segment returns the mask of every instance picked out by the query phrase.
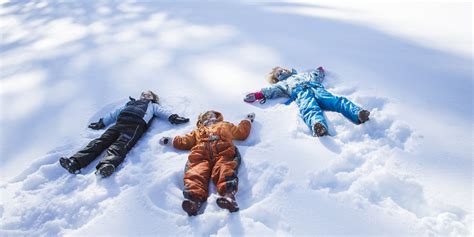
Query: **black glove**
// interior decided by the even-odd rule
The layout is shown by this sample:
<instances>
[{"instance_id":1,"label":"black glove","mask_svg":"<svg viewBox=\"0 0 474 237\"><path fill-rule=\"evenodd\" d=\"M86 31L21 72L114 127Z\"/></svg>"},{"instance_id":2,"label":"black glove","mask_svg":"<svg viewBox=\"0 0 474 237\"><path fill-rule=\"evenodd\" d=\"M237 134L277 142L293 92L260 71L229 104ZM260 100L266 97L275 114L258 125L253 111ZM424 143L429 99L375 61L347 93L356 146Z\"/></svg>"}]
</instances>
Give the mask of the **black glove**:
<instances>
[{"instance_id":1,"label":"black glove","mask_svg":"<svg viewBox=\"0 0 474 237\"><path fill-rule=\"evenodd\" d=\"M97 122L91 123L88 127L95 130L99 130L103 128L105 128L105 123L104 125L103 120L102 118Z\"/></svg>"},{"instance_id":2,"label":"black glove","mask_svg":"<svg viewBox=\"0 0 474 237\"><path fill-rule=\"evenodd\" d=\"M176 114L171 114L173 115L170 115L168 119L170 123L175 124L180 124L189 122L189 118L187 118L181 117Z\"/></svg>"}]
</instances>

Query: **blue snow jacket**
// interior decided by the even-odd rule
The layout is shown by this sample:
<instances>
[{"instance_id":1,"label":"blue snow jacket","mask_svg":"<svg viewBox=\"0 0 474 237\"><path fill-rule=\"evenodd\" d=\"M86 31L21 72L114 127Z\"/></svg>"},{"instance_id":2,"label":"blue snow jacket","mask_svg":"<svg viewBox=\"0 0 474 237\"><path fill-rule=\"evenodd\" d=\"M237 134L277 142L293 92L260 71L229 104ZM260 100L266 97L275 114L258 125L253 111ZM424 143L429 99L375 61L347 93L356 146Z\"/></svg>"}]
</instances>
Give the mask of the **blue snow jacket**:
<instances>
[{"instance_id":1,"label":"blue snow jacket","mask_svg":"<svg viewBox=\"0 0 474 237\"><path fill-rule=\"evenodd\" d=\"M296 88L304 86L323 87L322 82L325 76L323 72L316 69L301 73L299 73L294 69L292 69L292 73L283 78L280 78L278 83L274 84L270 87L264 88L261 91L264 95L266 99L271 99L281 97L286 97L291 98L294 100L296 95L295 90Z\"/></svg>"},{"instance_id":2,"label":"blue snow jacket","mask_svg":"<svg viewBox=\"0 0 474 237\"><path fill-rule=\"evenodd\" d=\"M117 109L113 112L106 115L103 119L105 126L107 126L117 121L135 121L141 123L143 123L148 126L154 116L167 119L171 116L172 113L168 111L158 104L153 102L149 100L136 100L132 99L128 103L121 107Z\"/></svg>"}]
</instances>

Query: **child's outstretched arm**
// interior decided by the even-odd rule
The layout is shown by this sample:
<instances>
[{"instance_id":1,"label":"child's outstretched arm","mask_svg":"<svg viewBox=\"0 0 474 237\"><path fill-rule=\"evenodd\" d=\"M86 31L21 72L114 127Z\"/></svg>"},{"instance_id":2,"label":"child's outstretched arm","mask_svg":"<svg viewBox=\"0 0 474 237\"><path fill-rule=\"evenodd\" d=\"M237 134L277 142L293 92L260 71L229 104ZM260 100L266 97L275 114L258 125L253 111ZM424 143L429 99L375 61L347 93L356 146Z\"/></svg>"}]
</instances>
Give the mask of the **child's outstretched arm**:
<instances>
[{"instance_id":1,"label":"child's outstretched arm","mask_svg":"<svg viewBox=\"0 0 474 237\"><path fill-rule=\"evenodd\" d=\"M100 119L102 120L105 127L117 121L118 117L118 116L120 113L125 107L126 106L123 106L106 115L102 118Z\"/></svg>"},{"instance_id":2,"label":"child's outstretched arm","mask_svg":"<svg viewBox=\"0 0 474 237\"><path fill-rule=\"evenodd\" d=\"M189 150L195 146L196 144L195 130L183 136L177 136L172 139L172 141L173 147L174 147L181 150Z\"/></svg>"},{"instance_id":3,"label":"child's outstretched arm","mask_svg":"<svg viewBox=\"0 0 474 237\"><path fill-rule=\"evenodd\" d=\"M290 97L288 85L286 81L281 81L268 87L264 88L257 92L247 94L245 98L244 99L245 102L251 103L260 100L262 104L267 99L272 99L282 97Z\"/></svg>"},{"instance_id":4,"label":"child's outstretched arm","mask_svg":"<svg viewBox=\"0 0 474 237\"><path fill-rule=\"evenodd\" d=\"M154 116L167 119L172 124L180 124L189 122L189 118L182 117L177 114L173 114L167 109L156 103L153 103L153 112Z\"/></svg>"},{"instance_id":5,"label":"child's outstretched arm","mask_svg":"<svg viewBox=\"0 0 474 237\"><path fill-rule=\"evenodd\" d=\"M247 115L246 119L243 120L236 126L232 124L231 132L232 132L233 139L240 140L244 140L249 136L251 129L251 124L255 118L255 114L253 113L251 113Z\"/></svg>"}]
</instances>

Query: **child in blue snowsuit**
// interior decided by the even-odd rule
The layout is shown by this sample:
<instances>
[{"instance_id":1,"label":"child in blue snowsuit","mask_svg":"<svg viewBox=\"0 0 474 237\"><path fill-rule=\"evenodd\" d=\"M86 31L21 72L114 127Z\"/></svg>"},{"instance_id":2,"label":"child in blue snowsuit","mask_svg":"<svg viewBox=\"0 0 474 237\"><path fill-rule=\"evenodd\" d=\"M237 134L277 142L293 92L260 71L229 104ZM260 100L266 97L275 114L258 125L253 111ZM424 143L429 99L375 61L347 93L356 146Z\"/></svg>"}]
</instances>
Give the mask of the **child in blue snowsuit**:
<instances>
[{"instance_id":1,"label":"child in blue snowsuit","mask_svg":"<svg viewBox=\"0 0 474 237\"><path fill-rule=\"evenodd\" d=\"M313 136L321 136L328 135L328 127L323 114L324 110L342 113L347 118L356 124L360 124L369 120L370 112L358 106L344 97L334 95L327 91L322 84L325 74L324 69L321 67L307 72L299 73L294 69L290 70L280 67L274 67L268 76L268 80L273 85L262 89L258 92L247 94L243 101L251 103L260 99L260 103L264 103L266 99L271 99L281 97L288 97L295 101L299 108L300 114L307 125L312 131Z\"/></svg>"}]
</instances>

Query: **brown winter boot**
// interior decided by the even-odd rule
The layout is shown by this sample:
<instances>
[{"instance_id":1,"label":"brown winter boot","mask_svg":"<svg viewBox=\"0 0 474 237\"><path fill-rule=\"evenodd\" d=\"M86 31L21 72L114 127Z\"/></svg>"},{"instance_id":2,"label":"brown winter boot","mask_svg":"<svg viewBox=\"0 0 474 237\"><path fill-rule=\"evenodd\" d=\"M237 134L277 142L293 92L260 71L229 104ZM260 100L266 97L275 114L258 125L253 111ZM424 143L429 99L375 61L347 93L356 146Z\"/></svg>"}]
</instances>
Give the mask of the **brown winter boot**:
<instances>
[{"instance_id":1,"label":"brown winter boot","mask_svg":"<svg viewBox=\"0 0 474 237\"><path fill-rule=\"evenodd\" d=\"M198 213L202 204L203 203L199 201L195 201L188 199L187 199L182 202L182 207L184 211L189 215L187 216L196 216Z\"/></svg>"},{"instance_id":2,"label":"brown winter boot","mask_svg":"<svg viewBox=\"0 0 474 237\"><path fill-rule=\"evenodd\" d=\"M361 124L364 123L369 120L369 118L370 112L364 109L365 110L361 110L358 114L358 117L359 121Z\"/></svg>"},{"instance_id":3,"label":"brown winter boot","mask_svg":"<svg viewBox=\"0 0 474 237\"><path fill-rule=\"evenodd\" d=\"M316 122L313 127L313 136L316 137L321 137L327 135L328 135L327 129L325 127L322 123L318 122Z\"/></svg>"},{"instance_id":4,"label":"brown winter boot","mask_svg":"<svg viewBox=\"0 0 474 237\"><path fill-rule=\"evenodd\" d=\"M235 199L235 197L234 193L229 193L227 194L226 194L222 197L217 198L216 202L219 207L225 209L229 210L231 212L235 212L239 211L239 207Z\"/></svg>"}]
</instances>

